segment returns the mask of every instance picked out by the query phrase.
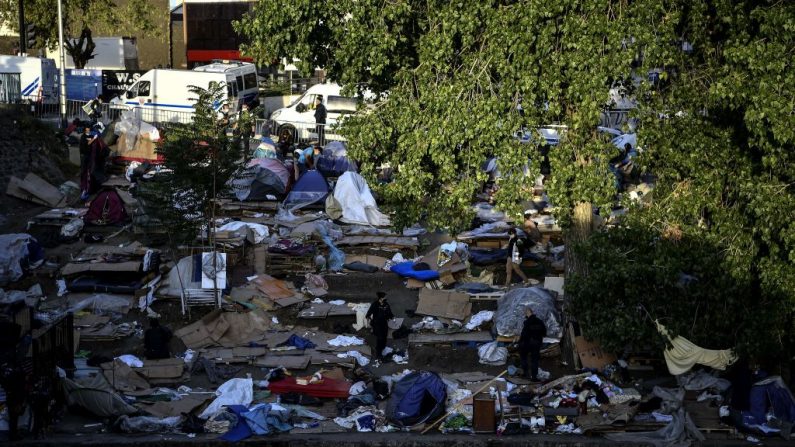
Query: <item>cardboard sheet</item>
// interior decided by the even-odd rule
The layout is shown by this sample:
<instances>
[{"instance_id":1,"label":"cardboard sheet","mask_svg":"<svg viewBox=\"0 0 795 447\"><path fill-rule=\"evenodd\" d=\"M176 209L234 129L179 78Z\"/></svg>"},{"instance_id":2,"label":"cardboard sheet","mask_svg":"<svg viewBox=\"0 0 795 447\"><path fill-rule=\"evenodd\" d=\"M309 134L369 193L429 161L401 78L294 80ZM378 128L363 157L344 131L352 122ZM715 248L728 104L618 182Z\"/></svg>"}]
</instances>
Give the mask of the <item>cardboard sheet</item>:
<instances>
[{"instance_id":1,"label":"cardboard sheet","mask_svg":"<svg viewBox=\"0 0 795 447\"><path fill-rule=\"evenodd\" d=\"M583 368L601 369L605 366L616 361L615 355L605 352L598 343L589 341L582 336L577 336L575 339L575 349L580 359Z\"/></svg>"},{"instance_id":2,"label":"cardboard sheet","mask_svg":"<svg viewBox=\"0 0 795 447\"><path fill-rule=\"evenodd\" d=\"M470 316L472 307L468 294L452 291L435 290L424 288L420 290L418 305L416 311L417 314L448 318L462 321Z\"/></svg>"},{"instance_id":3,"label":"cardboard sheet","mask_svg":"<svg viewBox=\"0 0 795 447\"><path fill-rule=\"evenodd\" d=\"M261 292L274 301L281 299L293 297L295 294L295 290L290 288L285 281L279 280L266 274L262 274L252 281Z\"/></svg>"},{"instance_id":4,"label":"cardboard sheet","mask_svg":"<svg viewBox=\"0 0 795 447\"><path fill-rule=\"evenodd\" d=\"M311 356L306 354L300 355L281 355L283 356L269 354L262 358L258 358L253 364L257 366L269 368L274 368L282 366L288 369L303 370L307 368L311 361Z\"/></svg>"},{"instance_id":5,"label":"cardboard sheet","mask_svg":"<svg viewBox=\"0 0 795 447\"><path fill-rule=\"evenodd\" d=\"M23 180L13 176L10 178L6 193L9 195L22 199L42 204L46 206L57 207L65 206L65 200L64 196L57 188L38 176L32 173L28 173Z\"/></svg>"},{"instance_id":6,"label":"cardboard sheet","mask_svg":"<svg viewBox=\"0 0 795 447\"><path fill-rule=\"evenodd\" d=\"M144 361L144 367L134 369L137 372L147 379L174 379L179 378L183 375L185 368L185 364L183 360L178 358L168 358L170 359L147 360Z\"/></svg>"},{"instance_id":7,"label":"cardboard sheet","mask_svg":"<svg viewBox=\"0 0 795 447\"><path fill-rule=\"evenodd\" d=\"M64 276L69 276L82 273L95 272L139 272L143 264L139 261L125 261L127 262L109 263L104 262L96 263L91 263L87 262L83 263L69 263L62 268L61 273Z\"/></svg>"},{"instance_id":8,"label":"cardboard sheet","mask_svg":"<svg viewBox=\"0 0 795 447\"><path fill-rule=\"evenodd\" d=\"M186 346L192 349L199 349L213 346L228 347L244 346L253 341L262 340L264 332L271 328L270 316L259 310L244 313L230 312L223 312L219 309L211 312L199 321L175 331L175 335L181 339Z\"/></svg>"},{"instance_id":9,"label":"cardboard sheet","mask_svg":"<svg viewBox=\"0 0 795 447\"><path fill-rule=\"evenodd\" d=\"M139 408L153 416L161 418L177 416L180 416L184 413L189 413L193 410L201 405L214 395L208 394L190 394L178 400L172 401L159 401L151 404L141 403L136 404Z\"/></svg>"}]
</instances>

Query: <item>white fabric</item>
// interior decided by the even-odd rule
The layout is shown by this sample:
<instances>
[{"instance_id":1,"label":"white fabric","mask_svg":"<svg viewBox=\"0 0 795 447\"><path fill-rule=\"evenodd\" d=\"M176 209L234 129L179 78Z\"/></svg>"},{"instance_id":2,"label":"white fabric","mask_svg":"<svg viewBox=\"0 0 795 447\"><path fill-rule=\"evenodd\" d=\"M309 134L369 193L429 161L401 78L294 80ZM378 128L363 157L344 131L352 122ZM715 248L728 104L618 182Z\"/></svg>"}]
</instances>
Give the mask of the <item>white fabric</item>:
<instances>
[{"instance_id":1,"label":"white fabric","mask_svg":"<svg viewBox=\"0 0 795 447\"><path fill-rule=\"evenodd\" d=\"M350 307L356 314L356 323L352 325L356 331L358 331L364 328L369 327L369 322L366 317L366 313L369 311L370 303L357 303Z\"/></svg>"},{"instance_id":2,"label":"white fabric","mask_svg":"<svg viewBox=\"0 0 795 447\"><path fill-rule=\"evenodd\" d=\"M370 360L358 351L349 351L345 353L341 353L337 354L337 358L348 358L350 357L355 358L359 366L366 366L369 364Z\"/></svg>"},{"instance_id":3,"label":"white fabric","mask_svg":"<svg viewBox=\"0 0 795 447\"><path fill-rule=\"evenodd\" d=\"M253 380L250 378L237 378L231 379L220 386L216 391L217 398L198 416L203 419L208 418L219 411L222 407L230 405L241 405L248 406L253 400Z\"/></svg>"},{"instance_id":4,"label":"white fabric","mask_svg":"<svg viewBox=\"0 0 795 447\"><path fill-rule=\"evenodd\" d=\"M192 256L187 256L179 260L176 266L169 271L168 275L161 284L157 294L170 297L181 297L183 288L188 289L201 289L201 281L193 282L193 263Z\"/></svg>"},{"instance_id":5,"label":"white fabric","mask_svg":"<svg viewBox=\"0 0 795 447\"><path fill-rule=\"evenodd\" d=\"M471 331L475 329L485 322L492 320L494 312L485 310L479 312L471 317L469 321L465 326L467 330Z\"/></svg>"},{"instance_id":6,"label":"white fabric","mask_svg":"<svg viewBox=\"0 0 795 447\"><path fill-rule=\"evenodd\" d=\"M227 231L236 232L242 228L248 227L254 234L254 244L260 244L263 240L269 236L269 231L267 226L261 224L246 222L232 221L217 229L217 231Z\"/></svg>"},{"instance_id":7,"label":"white fabric","mask_svg":"<svg viewBox=\"0 0 795 447\"><path fill-rule=\"evenodd\" d=\"M688 371L696 364L706 365L719 370L723 370L738 359L732 350L713 350L701 348L682 336L678 336L672 339L663 325L655 321L658 331L670 341L671 348L664 351L664 355L669 371L672 375L678 375L683 374Z\"/></svg>"},{"instance_id":8,"label":"white fabric","mask_svg":"<svg viewBox=\"0 0 795 447\"><path fill-rule=\"evenodd\" d=\"M130 367L138 368L143 367L143 362L139 358L134 355L127 354L115 358L121 361Z\"/></svg>"},{"instance_id":9,"label":"white fabric","mask_svg":"<svg viewBox=\"0 0 795 447\"><path fill-rule=\"evenodd\" d=\"M340 335L332 339L327 342L330 346L339 347L347 346L364 345L365 343L363 339L353 336L348 336Z\"/></svg>"},{"instance_id":10,"label":"white fabric","mask_svg":"<svg viewBox=\"0 0 795 447\"><path fill-rule=\"evenodd\" d=\"M379 226L389 226L390 222L389 217L385 215L378 210L376 202L365 179L357 173L348 171L338 178L334 191L334 197L339 203L342 208L343 214L342 221L346 223L353 224Z\"/></svg>"}]
</instances>

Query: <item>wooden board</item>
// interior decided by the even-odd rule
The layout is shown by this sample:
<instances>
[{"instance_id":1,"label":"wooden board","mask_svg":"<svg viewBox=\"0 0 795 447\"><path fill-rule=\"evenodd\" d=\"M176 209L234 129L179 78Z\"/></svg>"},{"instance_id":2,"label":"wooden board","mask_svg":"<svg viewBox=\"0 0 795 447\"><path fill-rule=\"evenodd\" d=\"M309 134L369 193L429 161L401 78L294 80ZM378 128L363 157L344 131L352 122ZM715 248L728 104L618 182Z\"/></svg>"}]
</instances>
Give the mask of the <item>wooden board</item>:
<instances>
[{"instance_id":1,"label":"wooden board","mask_svg":"<svg viewBox=\"0 0 795 447\"><path fill-rule=\"evenodd\" d=\"M416 237L390 236L346 236L335 244L338 246L344 246L367 245L377 246L379 245L386 246L409 247L416 247L420 244Z\"/></svg>"},{"instance_id":2,"label":"wooden board","mask_svg":"<svg viewBox=\"0 0 795 447\"><path fill-rule=\"evenodd\" d=\"M447 334L422 333L409 335L409 344L428 344L460 342L489 342L493 341L492 335L486 331L477 331L473 332L466 332Z\"/></svg>"}]
</instances>

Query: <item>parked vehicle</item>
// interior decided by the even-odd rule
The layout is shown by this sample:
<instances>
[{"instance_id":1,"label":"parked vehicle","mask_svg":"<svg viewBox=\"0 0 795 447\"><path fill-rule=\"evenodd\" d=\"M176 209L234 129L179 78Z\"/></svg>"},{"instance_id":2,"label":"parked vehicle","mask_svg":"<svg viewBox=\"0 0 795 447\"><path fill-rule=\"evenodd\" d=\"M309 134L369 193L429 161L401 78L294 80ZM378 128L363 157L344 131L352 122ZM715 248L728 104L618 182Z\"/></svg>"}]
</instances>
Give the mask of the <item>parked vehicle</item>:
<instances>
[{"instance_id":1,"label":"parked vehicle","mask_svg":"<svg viewBox=\"0 0 795 447\"><path fill-rule=\"evenodd\" d=\"M84 69L113 70L138 70L139 68L137 41L135 37L98 37L92 39L95 45L93 53L94 57L88 61ZM73 59L67 55L65 59L65 69L75 69ZM72 41L76 44L76 38Z\"/></svg>"},{"instance_id":2,"label":"parked vehicle","mask_svg":"<svg viewBox=\"0 0 795 447\"><path fill-rule=\"evenodd\" d=\"M0 55L0 73L16 73L20 76L21 100L39 103L53 104L58 103L58 83L57 72L54 60L43 58L18 56Z\"/></svg>"},{"instance_id":3,"label":"parked vehicle","mask_svg":"<svg viewBox=\"0 0 795 447\"><path fill-rule=\"evenodd\" d=\"M208 88L211 82L226 85L225 97L216 105L219 109L224 102L229 104L231 113L235 113L244 102L249 103L257 99L258 91L258 80L254 64L233 62L231 63L216 63L191 70L153 69L142 75L126 92L123 98L115 103L123 102L129 108L140 107L153 110L152 115L156 121L171 121L167 117L170 112L192 112L196 97L190 90L192 86Z\"/></svg>"},{"instance_id":4,"label":"parked vehicle","mask_svg":"<svg viewBox=\"0 0 795 447\"><path fill-rule=\"evenodd\" d=\"M358 101L354 98L341 95L341 88L338 84L330 83L312 85L307 91L288 106L274 111L270 117L270 128L272 133L278 136L280 140L285 141L308 140L317 138L315 116L315 101L318 96L323 96L323 103L327 110L326 129L325 135L327 139L342 140L340 136L335 134L335 127L345 116L356 112Z\"/></svg>"}]
</instances>

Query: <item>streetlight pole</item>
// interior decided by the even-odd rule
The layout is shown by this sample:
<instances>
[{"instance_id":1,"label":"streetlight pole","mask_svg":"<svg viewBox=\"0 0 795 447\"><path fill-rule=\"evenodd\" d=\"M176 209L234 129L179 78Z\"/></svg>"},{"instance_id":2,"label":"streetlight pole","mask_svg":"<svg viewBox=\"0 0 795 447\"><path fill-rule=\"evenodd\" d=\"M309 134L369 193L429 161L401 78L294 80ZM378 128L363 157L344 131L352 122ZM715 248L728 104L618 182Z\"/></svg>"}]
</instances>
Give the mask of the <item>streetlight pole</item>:
<instances>
[{"instance_id":1,"label":"streetlight pole","mask_svg":"<svg viewBox=\"0 0 795 447\"><path fill-rule=\"evenodd\" d=\"M62 0L58 0L57 4L58 18L59 48L60 67L59 74L60 97L59 95L61 125L64 126L66 122L66 99L65 76L65 62L64 49L63 26L62 4Z\"/></svg>"}]
</instances>

